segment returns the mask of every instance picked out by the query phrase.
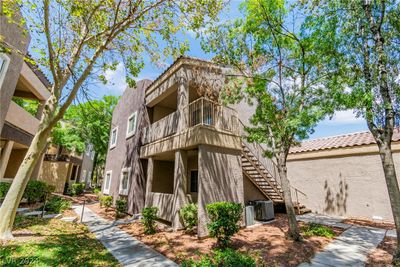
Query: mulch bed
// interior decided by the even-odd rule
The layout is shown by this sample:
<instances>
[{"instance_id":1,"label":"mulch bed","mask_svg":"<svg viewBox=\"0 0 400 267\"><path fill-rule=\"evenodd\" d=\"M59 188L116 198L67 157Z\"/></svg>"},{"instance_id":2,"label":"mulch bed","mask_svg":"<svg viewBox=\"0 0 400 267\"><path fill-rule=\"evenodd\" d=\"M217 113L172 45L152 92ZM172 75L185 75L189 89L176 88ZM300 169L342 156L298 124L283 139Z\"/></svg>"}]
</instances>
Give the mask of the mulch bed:
<instances>
[{"instance_id":1,"label":"mulch bed","mask_svg":"<svg viewBox=\"0 0 400 267\"><path fill-rule=\"evenodd\" d=\"M367 258L366 267L374 267L378 266L381 267L388 266L392 266L391 262L393 258L393 254L395 253L397 243L396 238L390 237L385 237L383 241L379 244L377 248L372 251L368 256Z\"/></svg>"},{"instance_id":2,"label":"mulch bed","mask_svg":"<svg viewBox=\"0 0 400 267\"><path fill-rule=\"evenodd\" d=\"M288 231L286 215L281 214L277 214L275 221L268 224L241 229L233 238L232 247L240 251L246 252L256 259L258 266L296 266L301 263L310 261L316 252L321 251L332 239L324 237L313 236L305 239L301 242L295 242L285 238L285 233ZM180 263L187 258L199 259L202 254L209 253L215 246L215 239L210 238L198 239L196 235L187 233L183 231L171 232L173 231L160 231L153 235L145 235L143 227L140 221L125 225L120 225L119 227L142 242L158 251L175 262ZM339 235L343 230L334 227L335 234ZM305 224L300 223L300 226Z\"/></svg>"},{"instance_id":3,"label":"mulch bed","mask_svg":"<svg viewBox=\"0 0 400 267\"><path fill-rule=\"evenodd\" d=\"M343 223L355 225L362 226L374 227L379 228L390 230L395 229L395 227L394 223L386 222L377 222L369 220L359 219L345 219L341 222Z\"/></svg>"},{"instance_id":4,"label":"mulch bed","mask_svg":"<svg viewBox=\"0 0 400 267\"><path fill-rule=\"evenodd\" d=\"M107 220L111 220L111 221L115 220L115 209L113 208L109 208L106 212L105 208L100 207L100 204L98 203L95 203L87 205L87 207L101 217ZM129 217L129 215L125 215L125 216L120 217L117 219L123 219Z\"/></svg>"}]
</instances>

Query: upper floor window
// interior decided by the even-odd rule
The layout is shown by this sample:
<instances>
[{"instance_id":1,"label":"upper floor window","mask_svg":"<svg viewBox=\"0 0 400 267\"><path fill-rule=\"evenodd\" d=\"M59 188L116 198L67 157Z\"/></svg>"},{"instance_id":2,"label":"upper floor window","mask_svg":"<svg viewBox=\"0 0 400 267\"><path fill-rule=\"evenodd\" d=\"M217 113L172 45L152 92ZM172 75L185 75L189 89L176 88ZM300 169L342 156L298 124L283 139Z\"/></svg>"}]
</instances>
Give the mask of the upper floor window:
<instances>
[{"instance_id":1,"label":"upper floor window","mask_svg":"<svg viewBox=\"0 0 400 267\"><path fill-rule=\"evenodd\" d=\"M10 59L6 54L2 53L0 53L0 89L2 85L5 78L5 75L7 71L9 65Z\"/></svg>"},{"instance_id":2,"label":"upper floor window","mask_svg":"<svg viewBox=\"0 0 400 267\"><path fill-rule=\"evenodd\" d=\"M127 129L126 136L127 138L132 136L134 135L136 131L137 117L137 112L135 112L129 116L127 124Z\"/></svg>"},{"instance_id":3,"label":"upper floor window","mask_svg":"<svg viewBox=\"0 0 400 267\"><path fill-rule=\"evenodd\" d=\"M130 177L130 168L123 168L121 172L120 184L119 193L121 195L128 195L129 175Z\"/></svg>"},{"instance_id":4,"label":"upper floor window","mask_svg":"<svg viewBox=\"0 0 400 267\"><path fill-rule=\"evenodd\" d=\"M108 171L107 170L105 179L104 183L103 192L105 194L109 194L110 189L111 185L112 175L112 171Z\"/></svg>"},{"instance_id":5,"label":"upper floor window","mask_svg":"<svg viewBox=\"0 0 400 267\"><path fill-rule=\"evenodd\" d=\"M114 127L116 128L113 128L112 133L111 131L110 145L110 149L115 147L117 142L118 127Z\"/></svg>"}]
</instances>

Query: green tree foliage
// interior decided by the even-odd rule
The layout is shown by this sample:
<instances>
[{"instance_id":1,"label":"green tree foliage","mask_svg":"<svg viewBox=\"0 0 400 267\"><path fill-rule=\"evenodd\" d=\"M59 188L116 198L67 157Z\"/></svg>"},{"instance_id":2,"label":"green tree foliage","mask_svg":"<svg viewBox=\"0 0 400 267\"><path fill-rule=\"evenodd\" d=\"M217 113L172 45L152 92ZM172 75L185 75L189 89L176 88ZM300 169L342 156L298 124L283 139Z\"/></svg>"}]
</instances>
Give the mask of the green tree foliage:
<instances>
[{"instance_id":1,"label":"green tree foliage","mask_svg":"<svg viewBox=\"0 0 400 267\"><path fill-rule=\"evenodd\" d=\"M289 219L289 236L297 241L300 237L291 197L290 185L287 178L286 161L290 148L295 145L301 140L308 137L317 123L325 117L327 113L332 112L332 105L325 96L327 91L320 85L322 77L316 75L320 65L317 55L313 52L313 43L309 36L303 31L303 22L295 19L292 12L299 12L284 1L268 0L247 0L242 3L241 7L244 17L209 29L208 36L203 45L207 50L216 53L215 61L234 67L234 73L222 95L226 100L232 102L245 98L256 106L255 112L250 119L251 127L246 127L249 141L254 141L265 144L267 149L265 155L271 157L276 161L283 191L285 204Z\"/></svg>"},{"instance_id":2,"label":"green tree foliage","mask_svg":"<svg viewBox=\"0 0 400 267\"><path fill-rule=\"evenodd\" d=\"M329 74L322 84L331 91L337 108L349 108L354 109L357 115L364 118L377 144L379 150L397 232L398 244L400 244L400 192L393 159L391 145L394 127L400 124L400 75L400 1L370 1L366 0L360 1L333 0L331 1L310 1L302 6L309 14L306 18L304 32L312 39L316 55L320 58L321 63L320 74ZM394 263L400 263L400 247L398 246L394 258Z\"/></svg>"},{"instance_id":3,"label":"green tree foliage","mask_svg":"<svg viewBox=\"0 0 400 267\"><path fill-rule=\"evenodd\" d=\"M13 101L17 104L23 108L33 116L36 116L36 114L38 110L40 104L39 101L32 99L27 99L19 97L13 97L12 101Z\"/></svg>"}]
</instances>

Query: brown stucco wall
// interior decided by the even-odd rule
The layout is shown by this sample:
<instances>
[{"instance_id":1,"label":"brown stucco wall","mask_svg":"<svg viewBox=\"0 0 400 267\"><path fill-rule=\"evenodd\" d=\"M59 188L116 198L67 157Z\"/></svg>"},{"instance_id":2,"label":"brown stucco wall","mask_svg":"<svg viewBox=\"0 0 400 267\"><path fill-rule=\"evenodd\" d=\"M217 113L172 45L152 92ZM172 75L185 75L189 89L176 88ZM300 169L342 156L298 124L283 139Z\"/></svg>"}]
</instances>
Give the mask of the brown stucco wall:
<instances>
[{"instance_id":1,"label":"brown stucco wall","mask_svg":"<svg viewBox=\"0 0 400 267\"><path fill-rule=\"evenodd\" d=\"M16 24L11 24L7 21L10 20L5 16L0 15L0 34L4 39L2 40L15 49L8 56L10 59L9 65L2 85L0 89L0 133L2 130L3 126L10 102L14 93L17 82L19 77L23 62L22 56L17 55L15 51L19 51L24 54L26 53L30 40L30 35L25 31L23 34L23 30ZM16 12L16 20L19 21L19 12Z\"/></svg>"},{"instance_id":2,"label":"brown stucco wall","mask_svg":"<svg viewBox=\"0 0 400 267\"><path fill-rule=\"evenodd\" d=\"M199 190L198 203L199 207L198 214L199 222L198 231L198 235L202 237L207 235L206 225L208 221L208 217L206 211L206 205L210 203L221 201L229 201L244 204L243 181L243 175L242 175L240 151L204 145L199 145Z\"/></svg>"},{"instance_id":3,"label":"brown stucco wall","mask_svg":"<svg viewBox=\"0 0 400 267\"><path fill-rule=\"evenodd\" d=\"M56 161L43 161L41 171L39 172L39 176L37 180L43 181L51 185L55 186L55 192L59 193L63 193L65 183L67 180L68 174L69 176L70 163L66 162Z\"/></svg>"},{"instance_id":4,"label":"brown stucco wall","mask_svg":"<svg viewBox=\"0 0 400 267\"><path fill-rule=\"evenodd\" d=\"M300 202L304 204L314 212L336 216L355 217L370 219L374 216L382 217L385 220L393 220L385 181L379 155L375 153L348 155L349 149L342 149L342 156L313 158L292 160L288 161L288 176L292 186L304 192L307 196L306 198L299 193ZM394 158L398 176L399 176L400 160L400 152L394 153ZM363 151L363 147L353 147L352 152ZM336 150L336 154L340 154L340 150ZM300 156L297 152L295 155Z\"/></svg>"},{"instance_id":5,"label":"brown stucco wall","mask_svg":"<svg viewBox=\"0 0 400 267\"><path fill-rule=\"evenodd\" d=\"M164 193L171 194L173 193L174 179L174 161L161 161L155 160L154 163L153 177L152 192Z\"/></svg>"},{"instance_id":6,"label":"brown stucco wall","mask_svg":"<svg viewBox=\"0 0 400 267\"><path fill-rule=\"evenodd\" d=\"M10 158L8 162L4 177L7 178L14 178L17 172L19 167L22 162L27 151L27 149L13 149L11 153Z\"/></svg>"},{"instance_id":7,"label":"brown stucco wall","mask_svg":"<svg viewBox=\"0 0 400 267\"><path fill-rule=\"evenodd\" d=\"M149 80L138 81L136 89L131 88L127 88L124 92L114 110L112 119L111 130L118 125L118 134L116 147L108 150L106 161L105 172L112 170L112 179L110 193L116 200L119 196L119 182L121 170L126 167L131 167L131 172L128 197L128 213L139 213L144 206L145 190L146 184L145 165L146 161L140 160L139 154L141 130L148 125L148 120L147 111L144 105L144 90L151 81ZM128 139L126 137L127 121L130 115L138 110L136 134Z\"/></svg>"}]
</instances>

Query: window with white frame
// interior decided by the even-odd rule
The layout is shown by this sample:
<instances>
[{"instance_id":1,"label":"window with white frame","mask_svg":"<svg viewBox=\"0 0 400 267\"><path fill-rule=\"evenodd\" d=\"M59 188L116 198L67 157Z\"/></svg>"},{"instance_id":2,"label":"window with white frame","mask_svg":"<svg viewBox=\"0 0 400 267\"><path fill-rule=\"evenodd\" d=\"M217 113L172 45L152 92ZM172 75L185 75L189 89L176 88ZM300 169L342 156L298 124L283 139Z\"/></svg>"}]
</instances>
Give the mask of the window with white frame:
<instances>
[{"instance_id":1,"label":"window with white frame","mask_svg":"<svg viewBox=\"0 0 400 267\"><path fill-rule=\"evenodd\" d=\"M127 128L126 137L128 138L134 135L136 131L137 116L137 112L135 112L129 116L127 123Z\"/></svg>"},{"instance_id":2,"label":"window with white frame","mask_svg":"<svg viewBox=\"0 0 400 267\"><path fill-rule=\"evenodd\" d=\"M6 54L2 53L0 53L0 89L2 85L5 78L6 73L9 65L10 59Z\"/></svg>"},{"instance_id":3,"label":"window with white frame","mask_svg":"<svg viewBox=\"0 0 400 267\"><path fill-rule=\"evenodd\" d=\"M122 195L128 195L129 178L130 176L130 168L123 168L121 172L120 185L119 190L119 194Z\"/></svg>"},{"instance_id":4,"label":"window with white frame","mask_svg":"<svg viewBox=\"0 0 400 267\"><path fill-rule=\"evenodd\" d=\"M111 133L110 144L110 149L115 147L117 142L118 128L119 127L115 127L115 129L114 127Z\"/></svg>"},{"instance_id":5,"label":"window with white frame","mask_svg":"<svg viewBox=\"0 0 400 267\"><path fill-rule=\"evenodd\" d=\"M109 194L111 184L112 176L112 171L107 171L106 174L104 182L103 193L105 194Z\"/></svg>"}]
</instances>

